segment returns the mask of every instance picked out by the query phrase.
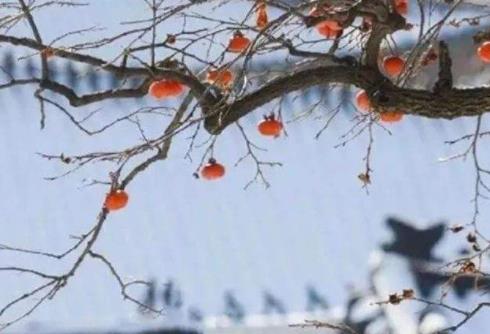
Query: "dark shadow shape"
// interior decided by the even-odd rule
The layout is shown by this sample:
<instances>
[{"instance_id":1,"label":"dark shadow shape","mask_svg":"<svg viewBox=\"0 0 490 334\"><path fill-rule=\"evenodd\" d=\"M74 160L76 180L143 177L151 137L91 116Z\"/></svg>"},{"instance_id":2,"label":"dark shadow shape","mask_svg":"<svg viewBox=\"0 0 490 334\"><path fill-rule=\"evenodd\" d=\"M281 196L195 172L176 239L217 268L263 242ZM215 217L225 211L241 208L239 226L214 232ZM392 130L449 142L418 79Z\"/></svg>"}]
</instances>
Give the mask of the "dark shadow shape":
<instances>
[{"instance_id":1,"label":"dark shadow shape","mask_svg":"<svg viewBox=\"0 0 490 334\"><path fill-rule=\"evenodd\" d=\"M286 313L286 309L283 302L269 292L268 291L264 291L263 293L264 307L263 313L266 314L276 313L280 314L284 314Z\"/></svg>"},{"instance_id":2,"label":"dark shadow shape","mask_svg":"<svg viewBox=\"0 0 490 334\"><path fill-rule=\"evenodd\" d=\"M447 275L429 270L423 268L423 266L412 264L411 267L413 275L414 275L417 287L421 295L425 298L431 296L434 290L440 286L447 283L451 286L451 288L459 299L464 299L467 295L473 291L476 292L490 292L490 278L482 277L477 277L463 276L456 278L453 282Z\"/></svg>"},{"instance_id":3,"label":"dark shadow shape","mask_svg":"<svg viewBox=\"0 0 490 334\"><path fill-rule=\"evenodd\" d=\"M309 313L317 309L324 310L328 309L328 304L325 298L326 297L321 296L317 290L311 285L306 286L307 302L306 309Z\"/></svg>"},{"instance_id":4,"label":"dark shadow shape","mask_svg":"<svg viewBox=\"0 0 490 334\"><path fill-rule=\"evenodd\" d=\"M228 291L226 291L224 296L225 304L224 314L233 321L236 322L241 322L245 316L245 312L243 307L239 302L232 292Z\"/></svg>"},{"instance_id":5,"label":"dark shadow shape","mask_svg":"<svg viewBox=\"0 0 490 334\"><path fill-rule=\"evenodd\" d=\"M431 261L441 261L441 259L435 258L432 254L433 249L443 236L445 231L445 224L440 224L434 225L426 229L420 229L413 227L409 224L395 218L388 218L386 222L389 227L393 230L395 238L391 244L386 243L382 245L382 249L386 252L392 252L402 256L418 260Z\"/></svg>"}]
</instances>

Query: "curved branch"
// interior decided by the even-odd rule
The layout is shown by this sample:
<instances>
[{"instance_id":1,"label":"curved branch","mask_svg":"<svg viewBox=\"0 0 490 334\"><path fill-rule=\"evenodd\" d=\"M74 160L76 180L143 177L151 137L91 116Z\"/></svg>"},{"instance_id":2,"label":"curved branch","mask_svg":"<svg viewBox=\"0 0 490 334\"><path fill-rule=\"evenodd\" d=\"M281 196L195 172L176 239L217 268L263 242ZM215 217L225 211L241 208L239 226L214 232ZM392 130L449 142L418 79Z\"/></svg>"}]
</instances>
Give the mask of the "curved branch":
<instances>
[{"instance_id":1,"label":"curved branch","mask_svg":"<svg viewBox=\"0 0 490 334\"><path fill-rule=\"evenodd\" d=\"M207 131L212 134L218 134L231 124L254 110L279 97L294 91L307 89L313 86L336 83L354 85L367 91L376 110L389 109L394 109L405 114L415 115L429 118L450 119L468 116L477 116L490 111L490 87L474 88L468 89L448 88L443 95L431 91L398 87L381 75L377 70L370 67L340 66L319 66L298 71L292 74L279 77L249 94L228 105L216 107L212 114L208 114L204 124Z\"/></svg>"},{"instance_id":2,"label":"curved branch","mask_svg":"<svg viewBox=\"0 0 490 334\"><path fill-rule=\"evenodd\" d=\"M236 101L231 104L221 108L212 115L208 116L205 120L204 126L207 131L213 134L219 133L230 124L238 120L257 108L281 96L297 90L305 89L317 85L330 83L368 85L367 78L362 78L362 76L368 73L375 76L378 75L367 69L363 70L353 66L320 66L298 71L290 75L283 76L271 81L264 86Z\"/></svg>"},{"instance_id":3,"label":"curved branch","mask_svg":"<svg viewBox=\"0 0 490 334\"><path fill-rule=\"evenodd\" d=\"M164 68L136 67L117 66L102 59L91 56L60 49L55 49L56 56L62 58L89 65L100 68L115 75L123 77L128 77L137 76L149 78L164 78L177 80L190 88L193 94L205 109L217 103L217 98L213 96L210 90L201 81L191 74L177 69ZM0 42L8 43L12 45L22 46L39 51L49 48L49 46L39 43L35 40L28 38L20 38L12 36L0 34ZM62 85L51 81L45 81L42 88L50 89L67 97L71 102L77 100L76 94L70 92L71 88L63 89ZM120 95L111 97L138 97L144 95L142 92L128 91L121 90ZM102 100L102 96L97 96L92 100L86 97L87 103L82 103L75 102L74 106L78 106ZM101 95L108 94L107 92Z\"/></svg>"}]
</instances>

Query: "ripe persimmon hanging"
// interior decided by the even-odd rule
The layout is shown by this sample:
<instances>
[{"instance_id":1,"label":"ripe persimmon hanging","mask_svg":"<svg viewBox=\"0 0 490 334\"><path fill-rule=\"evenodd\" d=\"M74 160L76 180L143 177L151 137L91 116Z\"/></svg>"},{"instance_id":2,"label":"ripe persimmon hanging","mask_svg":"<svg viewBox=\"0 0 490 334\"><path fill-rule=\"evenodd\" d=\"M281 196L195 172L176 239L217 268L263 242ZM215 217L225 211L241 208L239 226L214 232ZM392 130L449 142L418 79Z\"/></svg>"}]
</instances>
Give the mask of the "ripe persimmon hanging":
<instances>
[{"instance_id":1,"label":"ripe persimmon hanging","mask_svg":"<svg viewBox=\"0 0 490 334\"><path fill-rule=\"evenodd\" d=\"M263 29L267 26L268 22L268 16L267 12L266 3L263 1L258 1L257 5L256 16L257 14L256 20L256 24L259 29Z\"/></svg>"},{"instance_id":2,"label":"ripe persimmon hanging","mask_svg":"<svg viewBox=\"0 0 490 334\"><path fill-rule=\"evenodd\" d=\"M215 180L220 178L224 176L225 172L225 167L219 163L213 158L210 158L208 162L201 170L201 177L207 180Z\"/></svg>"},{"instance_id":3,"label":"ripe persimmon hanging","mask_svg":"<svg viewBox=\"0 0 490 334\"><path fill-rule=\"evenodd\" d=\"M179 95L183 93L184 87L179 81L167 79L155 81L149 86L149 94L157 99L162 99L168 97L174 97Z\"/></svg>"},{"instance_id":4,"label":"ripe persimmon hanging","mask_svg":"<svg viewBox=\"0 0 490 334\"><path fill-rule=\"evenodd\" d=\"M270 114L272 115L266 116L265 115L263 120L259 122L258 126L258 130L262 135L266 136L279 137L283 129L283 125L282 122L276 119L274 114Z\"/></svg>"},{"instance_id":5,"label":"ripe persimmon hanging","mask_svg":"<svg viewBox=\"0 0 490 334\"><path fill-rule=\"evenodd\" d=\"M395 0L395 10L398 14L403 15L407 15L408 13L408 0Z\"/></svg>"},{"instance_id":6,"label":"ripe persimmon hanging","mask_svg":"<svg viewBox=\"0 0 490 334\"><path fill-rule=\"evenodd\" d=\"M104 206L107 210L111 211L118 210L125 207L127 205L129 198L128 194L123 190L121 189L115 189L117 190L112 190L107 194L105 199Z\"/></svg>"},{"instance_id":7,"label":"ripe persimmon hanging","mask_svg":"<svg viewBox=\"0 0 490 334\"><path fill-rule=\"evenodd\" d=\"M478 48L477 53L479 57L483 62L490 63L490 41L484 41Z\"/></svg>"},{"instance_id":8,"label":"ripe persimmon hanging","mask_svg":"<svg viewBox=\"0 0 490 334\"><path fill-rule=\"evenodd\" d=\"M334 39L339 37L342 33L343 29L341 25L337 21L333 20L323 20L315 25L315 28L319 34L329 39ZM322 16L324 14L325 10L318 7L314 7L309 13L309 16L316 17Z\"/></svg>"},{"instance_id":9,"label":"ripe persimmon hanging","mask_svg":"<svg viewBox=\"0 0 490 334\"><path fill-rule=\"evenodd\" d=\"M215 85L224 89L230 87L233 82L233 73L228 69L214 69L216 70L211 70L207 73L206 80L209 83Z\"/></svg>"},{"instance_id":10,"label":"ripe persimmon hanging","mask_svg":"<svg viewBox=\"0 0 490 334\"><path fill-rule=\"evenodd\" d=\"M383 68L386 74L392 77L396 77L400 75L403 71L405 67L405 62L401 57L395 56L388 56L383 59Z\"/></svg>"},{"instance_id":11,"label":"ripe persimmon hanging","mask_svg":"<svg viewBox=\"0 0 490 334\"><path fill-rule=\"evenodd\" d=\"M356 95L355 101L356 103L357 108L361 110L366 112L370 110L371 109L371 105L368 94L367 94L365 90L360 90Z\"/></svg>"},{"instance_id":12,"label":"ripe persimmon hanging","mask_svg":"<svg viewBox=\"0 0 490 334\"><path fill-rule=\"evenodd\" d=\"M246 50L250 44L250 39L243 35L244 34L240 31L236 31L233 35L229 41L227 49L229 52L236 53L240 53Z\"/></svg>"},{"instance_id":13,"label":"ripe persimmon hanging","mask_svg":"<svg viewBox=\"0 0 490 334\"><path fill-rule=\"evenodd\" d=\"M317 24L315 27L318 33L323 36L329 39L334 39L339 37L342 33L342 28L337 21L330 20L326 20Z\"/></svg>"}]
</instances>

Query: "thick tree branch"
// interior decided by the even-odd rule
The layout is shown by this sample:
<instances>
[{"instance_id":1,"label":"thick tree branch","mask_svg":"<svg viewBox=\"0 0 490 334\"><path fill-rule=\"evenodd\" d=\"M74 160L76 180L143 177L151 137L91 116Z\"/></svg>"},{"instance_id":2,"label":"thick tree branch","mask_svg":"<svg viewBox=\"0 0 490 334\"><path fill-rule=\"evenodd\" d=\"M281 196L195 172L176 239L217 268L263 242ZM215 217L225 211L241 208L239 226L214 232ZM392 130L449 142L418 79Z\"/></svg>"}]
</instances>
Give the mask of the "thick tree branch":
<instances>
[{"instance_id":1,"label":"thick tree branch","mask_svg":"<svg viewBox=\"0 0 490 334\"><path fill-rule=\"evenodd\" d=\"M430 118L451 119L467 116L477 116L490 111L490 88L481 88L463 89L449 88L444 95L424 90L404 88L398 87L382 76L378 71L368 67L342 66L318 66L286 75L271 81L253 92L230 104L217 108L205 119L205 129L212 134L218 134L226 127L254 110L279 97L297 90L305 90L316 85L324 85L333 83L354 85L367 91L375 107L395 109L406 114L421 116Z\"/></svg>"},{"instance_id":2,"label":"thick tree branch","mask_svg":"<svg viewBox=\"0 0 490 334\"><path fill-rule=\"evenodd\" d=\"M121 67L107 63L97 58L61 50L56 55L70 59L97 66L117 75L128 76L165 77L179 80L191 88L192 93L196 96L207 117L205 121L205 128L211 133L219 133L226 127L250 112L284 94L318 85L334 83L354 85L368 91L375 106L395 108L405 113L433 118L453 119L458 117L479 115L487 111L490 107L490 88L456 89L449 89L444 96L427 91L402 88L397 87L382 77L378 70L371 67L359 67L355 65L327 66L320 65L275 79L253 92L229 104L219 105L218 100L203 83L193 76L171 69L150 69L142 67ZM29 79L15 84L39 83L42 88L50 90L62 95L74 106L81 106L111 98L122 98L141 97L145 95L149 84L148 80L138 87L118 90L110 90L79 96L70 88L56 82L48 80L43 82L39 79ZM10 36L0 35L0 41L41 50L45 46L40 46L36 41L24 38L20 39ZM441 57L441 63L448 64L446 57ZM442 74L447 83L447 69ZM445 64L442 68L449 68Z\"/></svg>"},{"instance_id":3,"label":"thick tree branch","mask_svg":"<svg viewBox=\"0 0 490 334\"><path fill-rule=\"evenodd\" d=\"M358 76L364 74L357 67L351 66L321 66L298 71L290 75L283 76L271 81L266 85L238 100L214 112L214 114L206 118L204 126L207 131L213 134L219 133L226 127L257 108L281 96L297 90L306 89L313 86L328 83L353 84L362 82L366 86L366 81Z\"/></svg>"},{"instance_id":4,"label":"thick tree branch","mask_svg":"<svg viewBox=\"0 0 490 334\"><path fill-rule=\"evenodd\" d=\"M373 21L373 26L364 50L363 64L376 69L378 65L379 55L381 44L387 35L406 28L407 25L405 19L397 13L390 12L388 6L381 1L363 1L359 6L359 15L366 15L372 17Z\"/></svg>"}]
</instances>

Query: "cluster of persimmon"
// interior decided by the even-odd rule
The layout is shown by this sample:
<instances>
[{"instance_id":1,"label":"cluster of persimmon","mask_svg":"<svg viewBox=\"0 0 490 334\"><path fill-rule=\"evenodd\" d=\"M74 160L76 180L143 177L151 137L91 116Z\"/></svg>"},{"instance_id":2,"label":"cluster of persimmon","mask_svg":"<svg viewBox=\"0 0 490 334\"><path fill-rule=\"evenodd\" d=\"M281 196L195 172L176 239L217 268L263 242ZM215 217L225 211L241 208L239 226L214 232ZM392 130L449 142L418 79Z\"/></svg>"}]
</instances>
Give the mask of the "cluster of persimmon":
<instances>
[{"instance_id":1,"label":"cluster of persimmon","mask_svg":"<svg viewBox=\"0 0 490 334\"><path fill-rule=\"evenodd\" d=\"M316 24L315 29L322 36L328 39L337 39L342 35L346 17L336 16L336 8L330 5L323 5L312 8L308 15L312 17L330 16L336 19L326 19ZM161 79L153 82L149 87L148 93L156 99L161 99L179 96L185 91L185 86L177 80L171 79ZM224 90L228 89L233 85L234 76L231 70L226 67L210 69L205 76L207 82ZM283 130L283 123L272 113L259 122L257 126L258 131L262 136L278 138ZM389 55L382 59L381 67L384 73L391 78L395 78L401 75L405 70L406 62L404 58L394 55ZM123 208L127 205L129 198L128 194L122 189L113 189L106 196L104 203L104 208L109 211L115 211ZM200 171L201 177L207 180L216 180L222 178L226 171L225 167L214 158L210 158ZM236 30L228 41L226 51L239 54L245 52L250 46L251 40L240 31ZM258 29L263 30L269 24L266 2L262 0L257 0L255 4L256 24ZM364 112L373 112L374 110L366 90L360 90L357 94L355 100L357 108ZM403 117L403 113L399 111L385 110L379 113L379 118L382 122L391 123L400 121ZM483 62L490 63L490 41L485 41L477 48L477 55ZM394 0L394 10L401 15L408 15L408 0ZM395 304L404 299L413 298L413 290L404 290L402 295L394 294L390 296L390 303ZM438 57L435 51L431 48L420 63L425 66L435 61ZM372 27L373 23L370 17L364 17L360 31L369 31ZM41 50L41 55L47 59L55 56L55 50L50 47ZM172 44L175 43L175 36L172 35L168 42ZM465 267L465 272L469 270Z\"/></svg>"},{"instance_id":2,"label":"cluster of persimmon","mask_svg":"<svg viewBox=\"0 0 490 334\"><path fill-rule=\"evenodd\" d=\"M161 99L178 96L185 91L185 86L177 80L167 79L160 80L156 80L150 85L148 94L157 99ZM226 68L219 69L213 69L209 70L206 76L206 81L211 84L223 89L229 89L233 82L234 76L230 70ZM242 53L248 48L251 42L249 38L243 35L241 31L237 30L230 39L227 47L227 51L233 53ZM267 25L267 14L265 11L265 7L258 7L258 23Z\"/></svg>"},{"instance_id":3,"label":"cluster of persimmon","mask_svg":"<svg viewBox=\"0 0 490 334\"><path fill-rule=\"evenodd\" d=\"M111 189L111 191L106 194L105 200L103 206L107 211L116 211L121 209L127 206L129 200L129 196L125 190L119 189ZM214 158L211 158L205 166L201 170L201 175L204 179L209 180L215 180L220 178L224 176L225 172L225 167L221 164L217 162Z\"/></svg>"},{"instance_id":4,"label":"cluster of persimmon","mask_svg":"<svg viewBox=\"0 0 490 334\"><path fill-rule=\"evenodd\" d=\"M257 126L258 132L264 136L276 138L279 137L283 129L283 124L280 120L276 119L276 117L272 112L270 115L264 116L264 119L259 122ZM225 174L225 168L222 164L218 163L215 158L210 158L207 164L203 166L200 172L202 178L208 180L216 180L222 178Z\"/></svg>"},{"instance_id":5,"label":"cluster of persimmon","mask_svg":"<svg viewBox=\"0 0 490 334\"><path fill-rule=\"evenodd\" d=\"M323 5L312 8L308 15L314 17L332 17L332 19L326 19L316 24L315 29L322 36L328 39L336 39L342 35L346 18L336 14L336 8L330 5ZM152 83L149 88L149 94L158 99L178 96L184 92L185 86L177 80L163 79ZM206 73L206 81L210 84L224 90L228 89L233 85L234 75L232 71L225 66L211 69ZM380 66L385 75L394 79L400 76L405 71L406 61L401 55L388 55L381 60ZM275 114L267 115L256 127L261 135L277 138L283 130L283 123L275 118ZM236 30L229 40L226 49L229 53L244 53L250 46L251 42L250 38L244 35L240 30ZM225 167L212 157L201 170L201 177L207 180L214 180L219 179L225 175ZM257 0L254 8L257 28L261 30L269 24L266 2L262 0ZM127 205L127 195L122 190L109 193L106 202L106 206L110 211ZM366 91L362 90L356 94L356 105L362 112L370 112L374 111ZM391 123L400 121L403 117L403 112L391 110L384 110L379 113L379 118L382 122ZM490 41L481 43L476 53L482 61L490 63ZM394 10L401 15L408 15L408 0L394 0ZM422 60L421 64L425 66L431 64L439 57L432 47ZM361 30L366 31L371 29L373 22L369 17L364 17ZM55 54L50 47L41 52L48 58Z\"/></svg>"},{"instance_id":6,"label":"cluster of persimmon","mask_svg":"<svg viewBox=\"0 0 490 334\"><path fill-rule=\"evenodd\" d=\"M317 24L315 27L319 34L329 39L339 38L342 34L342 19L338 20L325 20ZM392 77L396 77L402 73L406 62L402 58L395 56L388 56L383 61L383 68L386 74ZM486 63L490 63L490 41L486 41L479 46L477 53L480 59ZM329 5L325 5L321 7L315 7L310 11L309 15L315 17L321 16L326 14L335 15L335 8L333 8ZM401 15L408 15L408 0L394 0L394 10ZM422 61L422 65L426 66L437 59L437 55L433 49L430 49L430 51ZM372 20L368 17L364 17L361 28L362 31L367 31L371 29L372 25Z\"/></svg>"},{"instance_id":7,"label":"cluster of persimmon","mask_svg":"<svg viewBox=\"0 0 490 334\"><path fill-rule=\"evenodd\" d=\"M315 25L316 31L322 36L328 39L337 39L342 35L344 22L348 18L338 15L337 10L333 5L320 5L312 8L308 15L312 17L331 16L337 18L333 19L327 19L320 22ZM408 12L408 0L395 0L394 5L394 10L401 15L406 15ZM372 26L372 20L368 17L364 17L361 27L361 30L365 32L370 30Z\"/></svg>"},{"instance_id":8,"label":"cluster of persimmon","mask_svg":"<svg viewBox=\"0 0 490 334\"><path fill-rule=\"evenodd\" d=\"M405 70L406 62L401 56L389 55L382 59L381 69L389 77L396 78L402 74ZM364 90L360 90L356 96L356 105L358 109L364 112L368 112L373 110L368 95ZM485 41L478 46L477 53L478 57L485 63L490 63L490 41ZM380 113L380 119L381 121L390 123L400 121L403 117L403 113L396 111L385 111ZM434 49L431 47L420 63L424 66L427 66L437 60L438 56Z\"/></svg>"}]
</instances>

